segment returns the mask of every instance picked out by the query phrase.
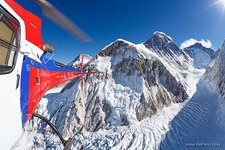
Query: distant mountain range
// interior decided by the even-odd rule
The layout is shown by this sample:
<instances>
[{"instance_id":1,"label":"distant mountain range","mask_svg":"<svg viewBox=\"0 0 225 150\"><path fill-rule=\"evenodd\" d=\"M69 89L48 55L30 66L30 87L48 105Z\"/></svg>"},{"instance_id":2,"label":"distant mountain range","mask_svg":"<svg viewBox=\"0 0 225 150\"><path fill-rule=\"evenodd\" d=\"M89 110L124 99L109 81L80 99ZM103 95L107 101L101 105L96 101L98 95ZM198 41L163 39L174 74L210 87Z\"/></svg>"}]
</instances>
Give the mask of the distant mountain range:
<instances>
[{"instance_id":1,"label":"distant mountain range","mask_svg":"<svg viewBox=\"0 0 225 150\"><path fill-rule=\"evenodd\" d=\"M199 68L203 68L207 69L209 65L212 61L213 60L214 60L216 55L215 51L209 48L204 47L201 43L195 43L195 44L188 47L183 50L186 52L192 59L193 57L193 62L195 67Z\"/></svg>"},{"instance_id":2,"label":"distant mountain range","mask_svg":"<svg viewBox=\"0 0 225 150\"><path fill-rule=\"evenodd\" d=\"M158 149L166 134L170 129L169 124L196 92L198 83L202 77L213 83L218 89L222 96L225 92L224 75L225 68L222 68L223 64L223 50L218 54L213 50L205 47L198 43L184 49L180 49L173 41L172 38L161 32L155 32L151 38L145 42L138 44L134 44L123 39L119 39L108 45L103 49L93 58L85 54L85 62L84 71L97 71L96 75L87 75L85 78L85 88L81 89L81 81L76 78L67 83L48 92L41 102L36 111L41 114L48 117L58 128L65 138L74 137L74 142L73 149L79 149L82 145L84 149ZM57 137L52 134L48 127L44 123L34 120L34 122L27 125L27 129L20 141L20 146L25 145L26 148L42 149L53 148L63 148ZM81 61L81 56L77 56L69 65L79 69ZM30 131L31 126L37 130ZM23 143L29 138L29 142Z\"/></svg>"}]
</instances>

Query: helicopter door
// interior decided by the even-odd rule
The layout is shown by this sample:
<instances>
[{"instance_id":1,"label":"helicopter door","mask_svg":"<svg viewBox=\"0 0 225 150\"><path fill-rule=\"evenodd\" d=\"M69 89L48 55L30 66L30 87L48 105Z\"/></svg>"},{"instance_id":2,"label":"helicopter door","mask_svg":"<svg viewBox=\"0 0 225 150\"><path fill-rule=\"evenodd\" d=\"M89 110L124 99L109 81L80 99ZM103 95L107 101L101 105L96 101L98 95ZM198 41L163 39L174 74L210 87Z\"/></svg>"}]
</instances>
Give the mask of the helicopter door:
<instances>
[{"instance_id":1,"label":"helicopter door","mask_svg":"<svg viewBox=\"0 0 225 150\"><path fill-rule=\"evenodd\" d=\"M18 53L19 49L20 37L20 27L18 22L3 9L2 9L0 5L0 121L1 119L0 128L0 149L8 149L13 146L13 145L18 139L21 136L22 132L21 111L20 106L20 77L23 57L22 54Z\"/></svg>"}]
</instances>

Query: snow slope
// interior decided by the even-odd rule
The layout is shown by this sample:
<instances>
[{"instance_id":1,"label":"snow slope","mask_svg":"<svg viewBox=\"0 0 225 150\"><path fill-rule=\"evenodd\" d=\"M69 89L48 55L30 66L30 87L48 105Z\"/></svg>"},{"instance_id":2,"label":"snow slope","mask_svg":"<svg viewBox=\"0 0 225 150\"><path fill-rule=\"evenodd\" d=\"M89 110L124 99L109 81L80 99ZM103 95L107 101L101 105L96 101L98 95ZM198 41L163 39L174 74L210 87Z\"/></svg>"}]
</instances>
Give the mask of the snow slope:
<instances>
[{"instance_id":1,"label":"snow slope","mask_svg":"<svg viewBox=\"0 0 225 150\"><path fill-rule=\"evenodd\" d=\"M220 127L217 123L218 117L217 112L219 105L218 93L214 90L212 90L212 87L208 87L206 83L202 81L198 85L197 91L191 99L187 103L170 123L170 131L166 133L165 138L160 145L160 150L169 150L180 149L184 150L188 149L212 149L221 150L225 149L224 138L225 140L225 129Z\"/></svg>"},{"instance_id":2,"label":"snow slope","mask_svg":"<svg viewBox=\"0 0 225 150\"><path fill-rule=\"evenodd\" d=\"M222 47L217 56L214 63L206 72L203 77L204 80L207 81L208 84L215 88L218 93L220 94L218 111L217 114L219 116L218 120L218 124L222 127L225 128L225 118L224 120L225 112L225 79L225 42L224 42Z\"/></svg>"}]
</instances>

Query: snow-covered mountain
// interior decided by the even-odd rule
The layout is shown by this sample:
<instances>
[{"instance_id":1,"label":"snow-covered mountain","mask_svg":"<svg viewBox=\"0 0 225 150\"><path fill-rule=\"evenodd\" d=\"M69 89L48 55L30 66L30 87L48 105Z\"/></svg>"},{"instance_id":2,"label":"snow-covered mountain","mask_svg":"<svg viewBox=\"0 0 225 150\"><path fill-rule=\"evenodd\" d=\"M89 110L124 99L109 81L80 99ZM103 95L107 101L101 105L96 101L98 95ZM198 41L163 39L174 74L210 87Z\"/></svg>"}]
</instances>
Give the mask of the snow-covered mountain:
<instances>
[{"instance_id":1,"label":"snow-covered mountain","mask_svg":"<svg viewBox=\"0 0 225 150\"><path fill-rule=\"evenodd\" d=\"M188 58L184 51L179 49L178 47L173 41L171 37L162 32L155 32L153 36L147 41L144 43L145 47L152 51L156 53L168 63L174 63L176 66L177 67L181 69L187 69L188 67Z\"/></svg>"},{"instance_id":2,"label":"snow-covered mountain","mask_svg":"<svg viewBox=\"0 0 225 150\"><path fill-rule=\"evenodd\" d=\"M104 96L111 106L115 107L119 107L117 103L113 102L117 100L122 100L126 108L122 107L125 110L120 110L126 116L128 123L139 120L139 121L151 116L163 107L169 105L173 102L181 102L185 100L188 96L183 85L177 81L173 75L168 71L161 61L156 58L149 53L146 57L146 49L142 49L138 46L126 41L122 40L118 40L107 47L103 51L98 54L97 58L97 62L104 62L104 66L102 66L102 63L97 63L96 67L97 71L112 77L103 82L103 87L107 86L110 88L105 88L110 91L105 91ZM117 113L113 113L111 117L115 117ZM127 109L131 106L128 105L133 105L131 109ZM116 95L111 95L110 93L114 93ZM122 89L123 93L120 93ZM137 116L132 116L135 114Z\"/></svg>"},{"instance_id":3,"label":"snow-covered mountain","mask_svg":"<svg viewBox=\"0 0 225 150\"><path fill-rule=\"evenodd\" d=\"M224 141L225 137L225 81L225 41L222 47L218 54L216 54L216 59L209 67L197 85L197 89L194 95L188 100L186 104L179 112L176 116L170 123L170 131L166 133L165 137L160 144L159 149L164 150L182 149L184 150L200 148L201 149L216 149L221 150L225 149Z\"/></svg>"},{"instance_id":4,"label":"snow-covered mountain","mask_svg":"<svg viewBox=\"0 0 225 150\"><path fill-rule=\"evenodd\" d=\"M223 44L223 45L218 54L215 60L214 65L211 66L206 72L203 77L204 80L212 87L214 87L219 94L219 99L218 104L219 102L218 111L219 112L217 112L219 116L218 121L217 119L219 125L223 127L221 128L225 128L225 91L225 40Z\"/></svg>"},{"instance_id":5,"label":"snow-covered mountain","mask_svg":"<svg viewBox=\"0 0 225 150\"><path fill-rule=\"evenodd\" d=\"M207 69L210 64L215 58L216 52L212 49L204 47L201 43L195 43L195 44L188 47L183 50L186 52L192 59L193 57L193 62L195 66L195 67L199 68L203 68Z\"/></svg>"},{"instance_id":6,"label":"snow-covered mountain","mask_svg":"<svg viewBox=\"0 0 225 150\"><path fill-rule=\"evenodd\" d=\"M162 32L158 32L158 31L153 34L153 35L149 40L144 43L147 46L145 47L151 48L155 51L157 51L162 53L166 55L171 55L171 56L175 55L179 55L178 56L183 54L183 53L173 42L172 38L164 33Z\"/></svg>"},{"instance_id":7,"label":"snow-covered mountain","mask_svg":"<svg viewBox=\"0 0 225 150\"><path fill-rule=\"evenodd\" d=\"M83 65L85 65L93 58L89 55L85 54L80 54L79 56L75 57L76 58L67 65L74 67L75 68L80 68L80 67L82 63L82 55L83 57Z\"/></svg>"},{"instance_id":8,"label":"snow-covered mountain","mask_svg":"<svg viewBox=\"0 0 225 150\"><path fill-rule=\"evenodd\" d=\"M225 79L225 41L220 51L219 52L219 53L215 60L214 65L207 70L203 77L206 80L213 86L215 86L219 92L219 93L223 95L224 93L222 92L225 92L224 87L225 89L225 81L224 83Z\"/></svg>"},{"instance_id":9,"label":"snow-covered mountain","mask_svg":"<svg viewBox=\"0 0 225 150\"><path fill-rule=\"evenodd\" d=\"M162 32L155 32L151 38L147 41L142 44L137 45L140 46L143 50L143 44L145 48L146 48L162 62L173 76L175 77L177 81L181 82L181 84L185 86L186 92L191 96L195 92L196 88L196 84L198 81L201 75L204 73L205 69L201 69L197 68L197 69L194 67L192 59L182 50L178 48L178 47L173 41L171 37Z\"/></svg>"},{"instance_id":10,"label":"snow-covered mountain","mask_svg":"<svg viewBox=\"0 0 225 150\"><path fill-rule=\"evenodd\" d=\"M147 41L140 44L134 44L125 40L119 39L103 48L100 52L85 65L84 70L96 71L96 75L86 75L85 88L81 88L81 82L78 77L74 79L62 86L47 92L36 110L38 113L48 117L57 127L64 138L74 137L73 149L80 149L81 147L85 149L158 149L167 132L171 130L168 122L172 121L183 106L192 96L196 91L198 81L205 71L205 69L199 69L194 67L191 59L184 51L179 49L173 42L172 38L161 32L157 32ZM18 148L37 149L62 149L63 147L57 136L43 123L35 118L34 121L29 123L23 136L18 143ZM75 62L75 67L79 67L81 59L77 58L69 64L73 65Z\"/></svg>"}]
</instances>

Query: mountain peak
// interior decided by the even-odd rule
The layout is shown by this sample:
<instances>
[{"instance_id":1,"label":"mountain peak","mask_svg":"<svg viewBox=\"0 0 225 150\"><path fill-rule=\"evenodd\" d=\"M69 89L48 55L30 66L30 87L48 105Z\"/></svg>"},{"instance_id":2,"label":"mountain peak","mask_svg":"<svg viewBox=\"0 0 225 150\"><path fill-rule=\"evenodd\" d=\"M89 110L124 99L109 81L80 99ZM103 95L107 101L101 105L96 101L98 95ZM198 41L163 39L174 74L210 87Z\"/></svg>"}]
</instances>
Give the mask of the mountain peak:
<instances>
[{"instance_id":1,"label":"mountain peak","mask_svg":"<svg viewBox=\"0 0 225 150\"><path fill-rule=\"evenodd\" d=\"M144 43L144 44L155 47L156 45L159 46L164 46L168 44L173 44L172 38L164 33L162 32L156 31L150 39Z\"/></svg>"},{"instance_id":2,"label":"mountain peak","mask_svg":"<svg viewBox=\"0 0 225 150\"><path fill-rule=\"evenodd\" d=\"M200 47L204 47L201 43L197 42L191 46Z\"/></svg>"},{"instance_id":3,"label":"mountain peak","mask_svg":"<svg viewBox=\"0 0 225 150\"><path fill-rule=\"evenodd\" d=\"M192 49L200 49L209 53L213 53L216 51L212 50L214 49L208 48L202 45L204 44L198 42L184 49L184 51L186 51Z\"/></svg>"},{"instance_id":4,"label":"mountain peak","mask_svg":"<svg viewBox=\"0 0 225 150\"><path fill-rule=\"evenodd\" d=\"M193 48L206 49L210 50L211 51L215 51L211 48L209 48L205 46L201 43L199 42L198 42L194 43L194 44L189 46L189 47L184 48L184 49Z\"/></svg>"},{"instance_id":5,"label":"mountain peak","mask_svg":"<svg viewBox=\"0 0 225 150\"><path fill-rule=\"evenodd\" d=\"M115 41L116 42L122 42L127 43L132 45L134 44L126 40L120 38Z\"/></svg>"},{"instance_id":6,"label":"mountain peak","mask_svg":"<svg viewBox=\"0 0 225 150\"><path fill-rule=\"evenodd\" d=\"M81 63L82 63L82 55L84 56L84 60L83 61L84 65L88 63L92 58L90 55L86 54L81 54L79 55L78 56L74 58L75 59L68 64L68 65L74 67L75 68L79 68Z\"/></svg>"},{"instance_id":7,"label":"mountain peak","mask_svg":"<svg viewBox=\"0 0 225 150\"><path fill-rule=\"evenodd\" d=\"M104 47L98 54L100 56L116 56L121 54L125 52L126 51L134 50L135 48L135 44L132 43L123 39L117 39L117 40Z\"/></svg>"},{"instance_id":8,"label":"mountain peak","mask_svg":"<svg viewBox=\"0 0 225 150\"><path fill-rule=\"evenodd\" d=\"M134 44L126 40L120 38L118 39L104 47L102 50L108 49L109 47L117 45L117 46L120 45L134 45Z\"/></svg>"},{"instance_id":9,"label":"mountain peak","mask_svg":"<svg viewBox=\"0 0 225 150\"><path fill-rule=\"evenodd\" d=\"M193 62L195 66L195 67L200 68L204 68L206 69L215 58L216 53L213 49L209 48L207 48L200 43L198 42L184 49L185 52L192 58L193 58Z\"/></svg>"},{"instance_id":10,"label":"mountain peak","mask_svg":"<svg viewBox=\"0 0 225 150\"><path fill-rule=\"evenodd\" d=\"M146 42L143 44L148 48L150 48L154 50L155 51L156 51L169 54L169 55L173 56L174 54L181 55L183 54L181 50L177 47L178 46L174 44L171 37L166 34L162 32L157 32L159 31L155 32L151 38Z\"/></svg>"},{"instance_id":11,"label":"mountain peak","mask_svg":"<svg viewBox=\"0 0 225 150\"><path fill-rule=\"evenodd\" d=\"M165 33L163 32L158 31L154 32L153 36L154 36L158 37L162 39L166 39L168 41L173 41L172 38Z\"/></svg>"}]
</instances>

